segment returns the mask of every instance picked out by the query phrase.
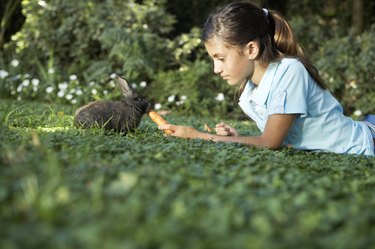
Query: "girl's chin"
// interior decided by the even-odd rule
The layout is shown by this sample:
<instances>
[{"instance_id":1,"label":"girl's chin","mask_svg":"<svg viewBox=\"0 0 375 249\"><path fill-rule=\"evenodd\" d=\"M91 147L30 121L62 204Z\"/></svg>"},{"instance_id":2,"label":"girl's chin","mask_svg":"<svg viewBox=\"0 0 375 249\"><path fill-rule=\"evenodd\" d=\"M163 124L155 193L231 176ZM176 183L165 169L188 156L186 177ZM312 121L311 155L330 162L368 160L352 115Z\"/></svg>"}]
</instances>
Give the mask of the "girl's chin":
<instances>
[{"instance_id":1,"label":"girl's chin","mask_svg":"<svg viewBox=\"0 0 375 249\"><path fill-rule=\"evenodd\" d=\"M226 82L230 85L237 85L237 81L234 80L229 78L230 79L225 79Z\"/></svg>"},{"instance_id":2,"label":"girl's chin","mask_svg":"<svg viewBox=\"0 0 375 249\"><path fill-rule=\"evenodd\" d=\"M233 86L240 85L248 81L246 80L241 80L239 81L228 79L226 80L229 85Z\"/></svg>"}]
</instances>

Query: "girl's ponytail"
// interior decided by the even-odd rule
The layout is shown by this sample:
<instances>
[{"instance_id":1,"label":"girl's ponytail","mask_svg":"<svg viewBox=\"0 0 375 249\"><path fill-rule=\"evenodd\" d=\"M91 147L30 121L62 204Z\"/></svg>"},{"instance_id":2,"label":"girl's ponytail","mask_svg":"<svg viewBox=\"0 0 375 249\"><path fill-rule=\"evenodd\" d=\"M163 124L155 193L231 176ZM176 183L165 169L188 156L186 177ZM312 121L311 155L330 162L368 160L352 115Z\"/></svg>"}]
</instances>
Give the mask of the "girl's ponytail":
<instances>
[{"instance_id":1,"label":"girl's ponytail","mask_svg":"<svg viewBox=\"0 0 375 249\"><path fill-rule=\"evenodd\" d=\"M302 49L301 48L297 41L291 28L289 24L278 12L271 10L270 10L268 14L272 16L271 19L268 15L268 18L270 22L274 29L274 39L276 47L282 54L292 56L299 56L303 55Z\"/></svg>"},{"instance_id":2,"label":"girl's ponytail","mask_svg":"<svg viewBox=\"0 0 375 249\"><path fill-rule=\"evenodd\" d=\"M326 89L325 83L320 76L318 71L308 59L304 55L303 51L298 42L293 32L291 27L287 21L283 18L281 14L276 11L268 10L269 14L267 17L271 26L274 31L274 40L276 48L281 54L281 57L285 56L290 57L294 57L298 58L300 62L304 65L307 70L316 82L322 89Z\"/></svg>"}]
</instances>

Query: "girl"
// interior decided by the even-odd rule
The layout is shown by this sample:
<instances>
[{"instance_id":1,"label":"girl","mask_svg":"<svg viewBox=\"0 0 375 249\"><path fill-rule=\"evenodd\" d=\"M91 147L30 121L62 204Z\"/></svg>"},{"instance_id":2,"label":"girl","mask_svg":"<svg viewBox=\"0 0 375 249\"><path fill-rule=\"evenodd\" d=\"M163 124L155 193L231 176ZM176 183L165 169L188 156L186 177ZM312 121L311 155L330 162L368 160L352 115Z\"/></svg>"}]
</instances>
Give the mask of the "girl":
<instances>
[{"instance_id":1,"label":"girl","mask_svg":"<svg viewBox=\"0 0 375 249\"><path fill-rule=\"evenodd\" d=\"M216 125L216 135L202 132L190 127L169 124L159 126L159 130L172 130L171 136L186 138L197 138L219 142L234 142L273 149L278 149L284 144L300 150L315 150L353 154L374 155L375 115L369 115L367 123L355 121L343 115L343 109L336 99L329 93L315 68L304 56L301 48L297 42L287 21L278 12L259 8L248 2L236 2L227 5L217 10L209 16L203 29L202 39L206 49L214 63L214 72L222 77L229 85L238 86L241 93L239 104L245 114L255 121L262 133L260 136L240 136L234 128L224 123Z\"/></svg>"}]
</instances>

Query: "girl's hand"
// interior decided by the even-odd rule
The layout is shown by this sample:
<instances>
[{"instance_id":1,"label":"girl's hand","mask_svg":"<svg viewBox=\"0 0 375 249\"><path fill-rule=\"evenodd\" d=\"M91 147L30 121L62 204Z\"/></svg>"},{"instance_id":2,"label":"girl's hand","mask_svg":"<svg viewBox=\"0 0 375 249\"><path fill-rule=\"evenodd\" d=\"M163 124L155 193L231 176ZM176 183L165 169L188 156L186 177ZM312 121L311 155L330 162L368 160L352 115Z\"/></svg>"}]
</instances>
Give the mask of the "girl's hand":
<instances>
[{"instance_id":1,"label":"girl's hand","mask_svg":"<svg viewBox=\"0 0 375 249\"><path fill-rule=\"evenodd\" d=\"M217 124L215 128L216 134L222 136L238 136L238 133L236 129L222 122L218 124Z\"/></svg>"},{"instance_id":2,"label":"girl's hand","mask_svg":"<svg viewBox=\"0 0 375 249\"><path fill-rule=\"evenodd\" d=\"M169 124L164 124L166 125L162 125L158 126L158 129L161 130L170 130L171 132L170 136L178 137L183 138L192 138L192 139L201 137L200 136L201 132L200 132L192 127L186 126L181 126Z\"/></svg>"}]
</instances>

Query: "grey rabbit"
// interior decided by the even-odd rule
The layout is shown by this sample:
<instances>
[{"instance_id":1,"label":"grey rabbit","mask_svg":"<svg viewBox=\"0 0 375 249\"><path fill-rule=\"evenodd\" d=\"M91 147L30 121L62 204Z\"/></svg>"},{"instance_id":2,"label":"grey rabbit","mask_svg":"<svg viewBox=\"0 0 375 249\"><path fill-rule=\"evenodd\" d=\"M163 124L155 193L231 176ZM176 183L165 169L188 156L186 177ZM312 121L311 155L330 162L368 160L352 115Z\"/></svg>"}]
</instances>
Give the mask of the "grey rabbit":
<instances>
[{"instance_id":1,"label":"grey rabbit","mask_svg":"<svg viewBox=\"0 0 375 249\"><path fill-rule=\"evenodd\" d=\"M126 133L133 130L138 127L143 115L151 110L151 103L141 95L135 92L129 84L124 78L117 76L118 85L122 91L123 96L121 100L117 101L96 101L83 106L76 110L74 117L75 124L84 128L89 128L97 125L103 127L107 130L113 130L117 132L122 132Z\"/></svg>"}]
</instances>

